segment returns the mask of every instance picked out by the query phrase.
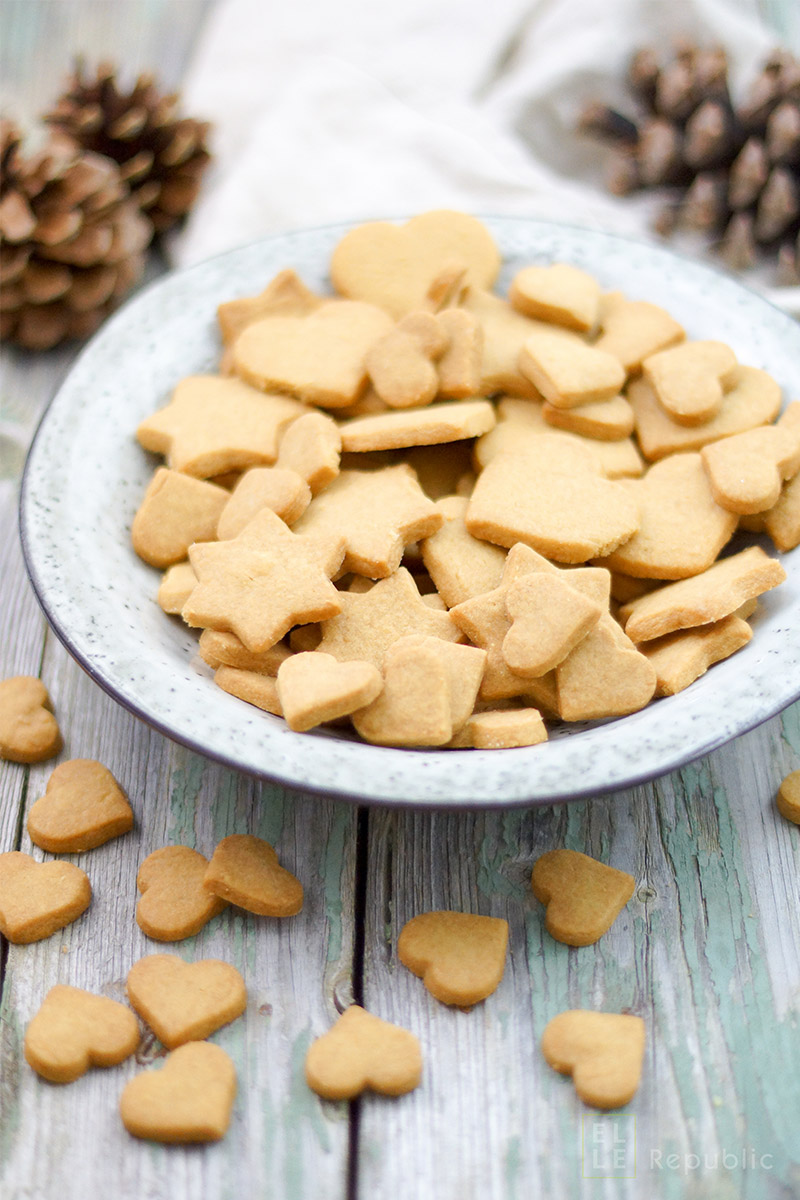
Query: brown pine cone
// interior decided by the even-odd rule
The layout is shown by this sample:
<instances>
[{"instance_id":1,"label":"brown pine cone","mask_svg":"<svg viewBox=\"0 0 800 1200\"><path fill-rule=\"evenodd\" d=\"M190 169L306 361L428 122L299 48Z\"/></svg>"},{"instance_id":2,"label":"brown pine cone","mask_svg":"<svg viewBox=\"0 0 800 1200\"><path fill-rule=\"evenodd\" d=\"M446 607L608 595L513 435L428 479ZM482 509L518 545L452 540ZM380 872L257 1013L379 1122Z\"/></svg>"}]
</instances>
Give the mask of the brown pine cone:
<instances>
[{"instance_id":1,"label":"brown pine cone","mask_svg":"<svg viewBox=\"0 0 800 1200\"><path fill-rule=\"evenodd\" d=\"M80 60L55 107L44 117L47 122L69 134L85 148L113 159L119 164L122 177L157 232L168 230L191 209L199 191L202 174L211 158L206 143L210 126L206 123L176 116L178 95L161 95L151 75L141 74L130 91L120 90L113 65L100 64L93 79Z\"/></svg>"},{"instance_id":2,"label":"brown pine cone","mask_svg":"<svg viewBox=\"0 0 800 1200\"><path fill-rule=\"evenodd\" d=\"M0 336L29 349L48 349L66 338L89 336L141 275L144 249L152 238L152 228L131 199L115 162L84 151L63 135L51 132L40 150L25 158L20 151L20 133L10 121L0 121Z\"/></svg>"}]
</instances>

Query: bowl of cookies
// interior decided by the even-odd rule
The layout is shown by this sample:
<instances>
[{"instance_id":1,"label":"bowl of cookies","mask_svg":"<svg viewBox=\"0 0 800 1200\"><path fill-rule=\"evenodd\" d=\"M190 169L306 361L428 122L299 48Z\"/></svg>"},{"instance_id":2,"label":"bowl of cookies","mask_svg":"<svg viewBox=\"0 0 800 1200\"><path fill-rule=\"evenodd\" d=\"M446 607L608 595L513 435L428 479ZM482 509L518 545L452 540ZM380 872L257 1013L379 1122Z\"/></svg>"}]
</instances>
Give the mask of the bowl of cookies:
<instances>
[{"instance_id":1,"label":"bowl of cookies","mask_svg":"<svg viewBox=\"0 0 800 1200\"><path fill-rule=\"evenodd\" d=\"M188 747L254 775L364 803L476 806L547 803L625 788L689 762L768 718L800 694L800 325L734 279L654 245L539 221L436 211L410 218L290 232L163 277L110 319L83 352L42 420L26 465L21 502L22 545L33 587L55 632L94 679L132 712Z\"/></svg>"}]
</instances>

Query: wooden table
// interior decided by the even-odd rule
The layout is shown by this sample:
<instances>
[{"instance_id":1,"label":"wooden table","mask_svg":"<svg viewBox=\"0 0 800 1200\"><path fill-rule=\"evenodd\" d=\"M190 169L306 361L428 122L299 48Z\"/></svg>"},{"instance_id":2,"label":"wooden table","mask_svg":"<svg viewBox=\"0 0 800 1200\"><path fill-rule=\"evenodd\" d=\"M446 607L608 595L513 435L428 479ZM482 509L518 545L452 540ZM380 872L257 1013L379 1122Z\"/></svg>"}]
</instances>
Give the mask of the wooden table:
<instances>
[{"instance_id":1,"label":"wooden table","mask_svg":"<svg viewBox=\"0 0 800 1200\"><path fill-rule=\"evenodd\" d=\"M429 1197L438 1200L598 1197L699 1197L786 1200L800 1191L797 1079L800 1062L800 839L772 802L781 777L800 765L800 704L708 757L649 785L591 801L534 810L445 813L360 808L249 781L166 740L116 706L71 660L45 624L25 576L15 525L19 476L36 421L74 358L73 348L35 355L4 351L0 430L0 676L40 674L50 690L67 739L62 757L89 757L105 762L129 793L137 817L134 833L75 859L90 875L95 897L85 917L47 940L28 946L3 946L0 1023L0 1194L11 1200L105 1196L206 1200L228 1197ZM151 1038L143 1040L137 1059L62 1087L42 1083L22 1059L23 1030L51 985L64 981L122 999L130 963L160 948L186 957L221 956L241 968L250 990L246 1016L213 1036L235 1059L240 1087L229 1135L215 1147L171 1148L136 1142L121 1127L116 1103L124 1083L159 1053ZM25 118L45 106L73 52L124 57L127 70L156 66L165 84L175 86L204 12L205 0L36 0L6 0L3 11L4 86ZM303 913L282 923L227 910L194 939L167 948L147 941L134 922L136 865L154 848L180 842L209 854L221 836L248 831L268 839L307 886ZM424 1084L402 1100L369 1097L350 1105L321 1102L303 1083L306 1048L352 999L419 1034L425 1059ZM444 1008L396 961L397 934L410 915L435 907L505 916L511 926L505 978L493 997L469 1013ZM604 1116L581 1106L569 1081L547 1068L537 1047L547 1020L570 1006L636 1012L647 1022L647 1052L641 1089L626 1110ZM529 888L530 865L541 852L562 845L585 851L636 875L636 895L608 934L588 949L570 949L550 939ZM0 850L32 850L24 822L53 768L0 763Z\"/></svg>"}]
</instances>

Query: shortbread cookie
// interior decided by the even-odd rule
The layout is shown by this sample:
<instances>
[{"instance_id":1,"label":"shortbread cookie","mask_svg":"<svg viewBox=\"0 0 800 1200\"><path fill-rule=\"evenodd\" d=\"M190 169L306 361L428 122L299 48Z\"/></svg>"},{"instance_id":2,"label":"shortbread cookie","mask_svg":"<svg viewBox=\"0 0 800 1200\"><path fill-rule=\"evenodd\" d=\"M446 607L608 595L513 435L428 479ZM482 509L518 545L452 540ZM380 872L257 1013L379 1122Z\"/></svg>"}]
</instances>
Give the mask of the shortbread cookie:
<instances>
[{"instance_id":1,"label":"shortbread cookie","mask_svg":"<svg viewBox=\"0 0 800 1200\"><path fill-rule=\"evenodd\" d=\"M451 744L454 748L495 749L505 749L536 745L548 740L548 733L541 713L536 707L504 710L477 712L469 718L461 732Z\"/></svg>"},{"instance_id":2,"label":"shortbread cookie","mask_svg":"<svg viewBox=\"0 0 800 1200\"><path fill-rule=\"evenodd\" d=\"M778 425L769 425L726 438L704 447L701 456L715 500L721 507L735 514L749 514L760 513L773 507L780 499L783 482L795 476L800 470L800 434Z\"/></svg>"},{"instance_id":3,"label":"shortbread cookie","mask_svg":"<svg viewBox=\"0 0 800 1200\"><path fill-rule=\"evenodd\" d=\"M224 691L262 710L277 716L283 716L283 710L278 691L276 677L258 671L238 668L222 665L215 670L214 683Z\"/></svg>"},{"instance_id":4,"label":"shortbread cookie","mask_svg":"<svg viewBox=\"0 0 800 1200\"><path fill-rule=\"evenodd\" d=\"M500 583L506 556L504 549L473 537L464 524L469 500L465 497L449 495L437 502L437 507L445 520L440 529L421 541L422 558L439 594L448 606L456 605L475 596L494 590Z\"/></svg>"},{"instance_id":5,"label":"shortbread cookie","mask_svg":"<svg viewBox=\"0 0 800 1200\"><path fill-rule=\"evenodd\" d=\"M528 337L542 327L541 323L530 319L515 310L505 298L477 287L468 287L462 302L464 309L477 319L481 327L483 344L479 393L488 396L504 394L511 396L542 400L533 382L519 370L519 353Z\"/></svg>"},{"instance_id":6,"label":"shortbread cookie","mask_svg":"<svg viewBox=\"0 0 800 1200\"><path fill-rule=\"evenodd\" d=\"M133 812L125 794L109 770L99 762L85 759L76 759L59 764L48 780L45 795L33 803L28 816L27 829L32 841L44 850L58 854L79 853L96 847L131 830L134 823Z\"/></svg>"},{"instance_id":7,"label":"shortbread cookie","mask_svg":"<svg viewBox=\"0 0 800 1200\"><path fill-rule=\"evenodd\" d=\"M481 389L484 337L483 330L477 316L460 308L448 308L438 314L437 321L446 338L447 345L437 361L438 393L441 398L452 399L463 399L480 394Z\"/></svg>"},{"instance_id":8,"label":"shortbread cookie","mask_svg":"<svg viewBox=\"0 0 800 1200\"><path fill-rule=\"evenodd\" d=\"M267 317L247 325L232 345L232 365L237 375L258 389L286 393L305 403L328 409L342 408L354 403L366 388L368 380L365 357L372 344L392 329L392 321L380 307L355 300L328 300L308 315Z\"/></svg>"},{"instance_id":9,"label":"shortbread cookie","mask_svg":"<svg viewBox=\"0 0 800 1200\"><path fill-rule=\"evenodd\" d=\"M642 479L621 481L616 485L625 489L638 506L641 524L631 538L602 560L604 566L629 576L662 579L678 579L697 574L709 568L737 529L737 517L718 504L709 482L699 454L686 453L672 455L652 465Z\"/></svg>"},{"instance_id":10,"label":"shortbread cookie","mask_svg":"<svg viewBox=\"0 0 800 1200\"><path fill-rule=\"evenodd\" d=\"M190 545L197 541L211 540L216 536L217 522L231 496L224 488L181 472L162 467L157 469L147 489L131 526L132 543L135 551L148 564L163 568L185 559Z\"/></svg>"},{"instance_id":11,"label":"shortbread cookie","mask_svg":"<svg viewBox=\"0 0 800 1200\"><path fill-rule=\"evenodd\" d=\"M316 1039L309 1048L305 1062L305 1077L309 1087L322 1097L331 1100L349 1100L368 1089L385 1095L402 1095L414 1089L419 1083L422 1071L422 1058L418 1039L409 1031L381 1020L357 1005L352 1005L343 1012L329 1032Z\"/></svg>"},{"instance_id":12,"label":"shortbread cookie","mask_svg":"<svg viewBox=\"0 0 800 1200\"><path fill-rule=\"evenodd\" d=\"M121 1119L128 1132L137 1137L165 1143L201 1143L220 1140L227 1131L236 1091L236 1071L230 1056L220 1046L205 1042L190 1042L169 1054L160 1070L148 1070L134 1077L126 1086L120 1098Z\"/></svg>"},{"instance_id":13,"label":"shortbread cookie","mask_svg":"<svg viewBox=\"0 0 800 1200\"><path fill-rule=\"evenodd\" d=\"M294 625L325 619L341 611L340 595L330 580L342 563L345 539L331 535L324 541L298 537L270 509L262 509L235 539L222 542L197 543L190 548L189 557L198 581L182 611L183 619L191 626L217 629L235 633L250 651L260 652L276 644Z\"/></svg>"},{"instance_id":14,"label":"shortbread cookie","mask_svg":"<svg viewBox=\"0 0 800 1200\"><path fill-rule=\"evenodd\" d=\"M400 933L397 945L398 958L410 970L422 979L428 991L441 1002L462 1007L469 1007L483 1000L495 991L503 977L508 941L508 923L503 919L449 911L435 911L418 915L407 922Z\"/></svg>"},{"instance_id":15,"label":"shortbread cookie","mask_svg":"<svg viewBox=\"0 0 800 1200\"><path fill-rule=\"evenodd\" d=\"M188 560L171 565L164 574L157 593L157 602L165 613L179 616L191 592L197 583L197 578Z\"/></svg>"},{"instance_id":16,"label":"shortbread cookie","mask_svg":"<svg viewBox=\"0 0 800 1200\"><path fill-rule=\"evenodd\" d=\"M467 530L475 536L506 547L521 541L557 562L578 563L609 554L634 534L639 526L639 507L620 484L590 473L575 475L547 470L540 458L534 471L530 454L528 450L520 453L504 452L494 457L479 477L469 503L466 519Z\"/></svg>"},{"instance_id":17,"label":"shortbread cookie","mask_svg":"<svg viewBox=\"0 0 800 1200\"><path fill-rule=\"evenodd\" d=\"M238 379L207 375L187 377L178 384L168 405L143 421L137 431L137 438L144 449L165 455L170 468L203 479L256 465L271 465L277 457L280 435L293 420L307 411L302 405L284 395L264 394Z\"/></svg>"},{"instance_id":18,"label":"shortbread cookie","mask_svg":"<svg viewBox=\"0 0 800 1200\"><path fill-rule=\"evenodd\" d=\"M240 669L275 676L282 662L292 653L284 642L280 642L258 653L249 650L234 633L210 629L204 629L199 639L198 650L200 657L210 666L215 669L223 665Z\"/></svg>"},{"instance_id":19,"label":"shortbread cookie","mask_svg":"<svg viewBox=\"0 0 800 1200\"><path fill-rule=\"evenodd\" d=\"M445 641L435 637L411 636L396 640L386 651L383 662L384 687L376 700L352 715L354 727L364 740L381 745L404 746L445 746L466 722L473 709L480 685L486 656L482 649Z\"/></svg>"},{"instance_id":20,"label":"shortbread cookie","mask_svg":"<svg viewBox=\"0 0 800 1200\"><path fill-rule=\"evenodd\" d=\"M195 935L215 916L227 906L224 900L207 892L202 885L209 861L201 854L188 846L172 845L160 848L148 855L140 865L137 876L137 887L142 894L136 909L136 919L139 926L148 937L158 941L173 942Z\"/></svg>"},{"instance_id":21,"label":"shortbread cookie","mask_svg":"<svg viewBox=\"0 0 800 1200\"><path fill-rule=\"evenodd\" d=\"M528 574L514 581L506 590L505 603L510 625L502 644L502 654L509 668L516 674L527 678L541 676L556 667L597 623L604 611L603 605L570 586L569 576L543 573Z\"/></svg>"},{"instance_id":22,"label":"shortbread cookie","mask_svg":"<svg viewBox=\"0 0 800 1200\"><path fill-rule=\"evenodd\" d=\"M366 353L365 362L372 386L380 398L392 409L402 409L427 405L433 400L439 389L439 378L435 363L447 346L447 339L435 316L427 312L416 312L402 319L395 327L373 343Z\"/></svg>"},{"instance_id":23,"label":"shortbread cookie","mask_svg":"<svg viewBox=\"0 0 800 1200\"><path fill-rule=\"evenodd\" d=\"M318 649L342 661L353 660L368 661L381 670L387 650L398 640L410 635L428 636L454 642L460 641L461 632L446 612L437 611L425 604L409 571L401 566L392 576L378 582L365 593L340 593L342 612L324 623Z\"/></svg>"},{"instance_id":24,"label":"shortbread cookie","mask_svg":"<svg viewBox=\"0 0 800 1200\"><path fill-rule=\"evenodd\" d=\"M775 587L786 579L785 570L777 560L771 558L757 545L717 562L702 574L666 585L623 606L618 614L627 636L637 643L654 639L676 631L718 621L736 611L743 603Z\"/></svg>"},{"instance_id":25,"label":"shortbread cookie","mask_svg":"<svg viewBox=\"0 0 800 1200\"><path fill-rule=\"evenodd\" d=\"M473 216L448 210L425 212L400 227L387 222L372 222L358 226L343 237L333 251L329 268L333 285L342 295L380 305L396 320L424 306L429 288L448 269L464 270L462 283L491 288L500 267L500 255L492 237L484 225Z\"/></svg>"},{"instance_id":26,"label":"shortbread cookie","mask_svg":"<svg viewBox=\"0 0 800 1200\"><path fill-rule=\"evenodd\" d=\"M156 954L146 956L132 965L127 977L127 991L130 1003L168 1049L205 1038L243 1013L246 1007L247 995L244 979L236 968L225 962L214 959L202 959L188 964L175 955Z\"/></svg>"},{"instance_id":27,"label":"shortbread cookie","mask_svg":"<svg viewBox=\"0 0 800 1200\"><path fill-rule=\"evenodd\" d=\"M250 468L242 474L231 494L227 494L214 531L192 539L190 543L213 540L215 536L221 540L231 539L237 536L262 509L269 508L288 525L294 524L305 511L311 501L311 489L304 479L294 471L277 467Z\"/></svg>"},{"instance_id":28,"label":"shortbread cookie","mask_svg":"<svg viewBox=\"0 0 800 1200\"><path fill-rule=\"evenodd\" d=\"M569 264L556 263L549 266L530 266L522 269L512 279L509 289L509 300L513 307L525 315L583 332L593 329L598 317L600 286L591 275Z\"/></svg>"},{"instance_id":29,"label":"shortbread cookie","mask_svg":"<svg viewBox=\"0 0 800 1200\"><path fill-rule=\"evenodd\" d=\"M699 426L683 426L671 419L659 403L649 382L642 377L629 384L627 395L634 410L638 443L645 457L652 461L680 451L698 451L708 444L771 422L778 414L781 402L781 388L765 371L741 365L737 368L735 381L725 394L719 412L710 420Z\"/></svg>"},{"instance_id":30,"label":"shortbread cookie","mask_svg":"<svg viewBox=\"0 0 800 1200\"><path fill-rule=\"evenodd\" d=\"M764 529L769 535L779 551L786 552L793 549L800 544L800 473L785 485L776 504L763 514Z\"/></svg>"},{"instance_id":31,"label":"shortbread cookie","mask_svg":"<svg viewBox=\"0 0 800 1200\"><path fill-rule=\"evenodd\" d=\"M542 1037L542 1052L548 1064L561 1073L571 1075L578 1096L587 1104L600 1109L614 1109L624 1106L633 1098L639 1085L645 1045L645 1026L642 1018L632 1015L573 1010L559 1014L548 1023Z\"/></svg>"},{"instance_id":32,"label":"shortbread cookie","mask_svg":"<svg viewBox=\"0 0 800 1200\"><path fill-rule=\"evenodd\" d=\"M657 672L609 614L605 613L591 631L555 669L558 714L566 721L591 720L625 716L644 708L654 696Z\"/></svg>"},{"instance_id":33,"label":"shortbread cookie","mask_svg":"<svg viewBox=\"0 0 800 1200\"><path fill-rule=\"evenodd\" d=\"M271 845L262 839L251 835L232 835L225 838L217 845L205 875L204 886L209 892L253 913L278 917L293 916L301 910L303 902L303 887L299 880L279 864L277 854Z\"/></svg>"},{"instance_id":34,"label":"shortbread cookie","mask_svg":"<svg viewBox=\"0 0 800 1200\"><path fill-rule=\"evenodd\" d=\"M625 397L620 394L608 400L567 408L560 408L548 402L543 405L542 414L548 425L583 436L604 441L617 441L628 437L633 433L635 423L633 409Z\"/></svg>"},{"instance_id":35,"label":"shortbread cookie","mask_svg":"<svg viewBox=\"0 0 800 1200\"><path fill-rule=\"evenodd\" d=\"M671 419L683 425L694 426L705 423L717 414L721 408L724 392L735 380L737 368L736 356L729 346L716 340L686 342L648 357L642 364L643 376L650 384L661 406Z\"/></svg>"},{"instance_id":36,"label":"shortbread cookie","mask_svg":"<svg viewBox=\"0 0 800 1200\"><path fill-rule=\"evenodd\" d=\"M559 408L568 408L610 399L619 393L625 381L625 371L615 357L587 344L579 337L557 330L542 329L535 332L526 340L520 353L519 369L528 377L545 400Z\"/></svg>"},{"instance_id":37,"label":"shortbread cookie","mask_svg":"<svg viewBox=\"0 0 800 1200\"><path fill-rule=\"evenodd\" d=\"M118 1064L134 1053L139 1042L139 1027L135 1015L122 1004L108 997L95 995L82 989L66 985L56 985L48 991L41 1006L28 1025L24 1041L24 1052L27 1063L42 1077L56 1083L69 1083L80 1077L91 1067L108 1067Z\"/></svg>"},{"instance_id":38,"label":"shortbread cookie","mask_svg":"<svg viewBox=\"0 0 800 1200\"><path fill-rule=\"evenodd\" d=\"M423 409L406 412L392 412L357 418L340 425L343 449L349 452L376 451L445 443L480 436L492 428L496 421L494 409L489 402L480 399L429 405Z\"/></svg>"},{"instance_id":39,"label":"shortbread cookie","mask_svg":"<svg viewBox=\"0 0 800 1200\"><path fill-rule=\"evenodd\" d=\"M38 862L24 852L12 851L0 854L0 933L14 944L25 944L43 939L76 920L90 904L92 893L87 874L74 864L62 861Z\"/></svg>"},{"instance_id":40,"label":"shortbread cookie","mask_svg":"<svg viewBox=\"0 0 800 1200\"><path fill-rule=\"evenodd\" d=\"M601 306L601 333L594 344L596 348L612 355L619 360L627 373L638 372L647 358L684 340L685 334L683 327L664 309L647 301L635 301L619 297L612 302L607 298Z\"/></svg>"},{"instance_id":41,"label":"shortbread cookie","mask_svg":"<svg viewBox=\"0 0 800 1200\"><path fill-rule=\"evenodd\" d=\"M30 676L16 676L0 681L0 759L21 763L31 763L43 761L57 755L63 746L63 742L50 697L45 685L38 678Z\"/></svg>"},{"instance_id":42,"label":"shortbread cookie","mask_svg":"<svg viewBox=\"0 0 800 1200\"><path fill-rule=\"evenodd\" d=\"M553 938L568 945L583 946L594 943L608 930L633 894L636 882L632 876L573 850L557 849L545 853L534 863L531 884L534 895L546 908L546 928Z\"/></svg>"},{"instance_id":43,"label":"shortbread cookie","mask_svg":"<svg viewBox=\"0 0 800 1200\"><path fill-rule=\"evenodd\" d=\"M223 342L230 346L246 326L261 318L269 316L302 316L311 314L324 300L309 290L293 269L288 268L279 272L261 293L253 297L246 297L222 303L217 307L217 317Z\"/></svg>"},{"instance_id":44,"label":"shortbread cookie","mask_svg":"<svg viewBox=\"0 0 800 1200\"><path fill-rule=\"evenodd\" d=\"M423 493L411 468L406 463L376 471L343 471L313 501L294 529L297 534L322 540L342 538L346 547L341 571L361 573L373 579L387 577L396 572L408 544L430 535L442 525L444 519L431 500ZM321 616L305 620L325 619ZM302 623L302 618L293 623Z\"/></svg>"},{"instance_id":45,"label":"shortbread cookie","mask_svg":"<svg viewBox=\"0 0 800 1200\"><path fill-rule=\"evenodd\" d=\"M800 770L795 770L785 777L778 790L776 801L778 810L783 817L796 824L800 824Z\"/></svg>"},{"instance_id":46,"label":"shortbread cookie","mask_svg":"<svg viewBox=\"0 0 800 1200\"><path fill-rule=\"evenodd\" d=\"M290 728L296 731L306 731L320 724L346 716L371 703L379 694L383 686L382 674L372 663L354 660L342 662L330 655L315 651L291 656L280 667L277 678L277 688L283 714Z\"/></svg>"},{"instance_id":47,"label":"shortbread cookie","mask_svg":"<svg viewBox=\"0 0 800 1200\"><path fill-rule=\"evenodd\" d=\"M735 613L718 621L691 629L682 630L648 642L641 643L640 649L655 669L657 678L656 696L672 695L686 688L712 665L727 658L748 643L753 636L751 627Z\"/></svg>"},{"instance_id":48,"label":"shortbread cookie","mask_svg":"<svg viewBox=\"0 0 800 1200\"><path fill-rule=\"evenodd\" d=\"M326 414L312 411L300 417L289 426L281 439L277 461L277 467L296 472L308 485L313 495L325 488L338 475L341 450L341 434L335 421Z\"/></svg>"}]
</instances>

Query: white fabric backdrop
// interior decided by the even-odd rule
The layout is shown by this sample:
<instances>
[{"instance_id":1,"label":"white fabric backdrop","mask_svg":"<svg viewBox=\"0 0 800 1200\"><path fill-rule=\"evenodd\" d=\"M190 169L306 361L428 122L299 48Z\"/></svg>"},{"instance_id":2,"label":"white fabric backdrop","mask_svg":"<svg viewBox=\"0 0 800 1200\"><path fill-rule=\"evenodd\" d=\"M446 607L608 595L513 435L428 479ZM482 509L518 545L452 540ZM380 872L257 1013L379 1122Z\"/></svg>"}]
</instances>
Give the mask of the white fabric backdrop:
<instances>
[{"instance_id":1,"label":"white fabric backdrop","mask_svg":"<svg viewBox=\"0 0 800 1200\"><path fill-rule=\"evenodd\" d=\"M183 109L213 121L215 161L189 223L169 248L176 264L187 264L271 233L341 220L390 218L438 207L456 207L476 213L538 216L647 237L659 201L650 193L616 200L602 184L603 146L574 132L584 100L598 96L629 105L622 78L632 51L645 43L666 46L678 32L724 43L731 57L733 88L744 86L776 43L775 34L756 16L756 0L457 0L404 0L389 6L370 0L292 0L218 0L205 26L183 87ZM782 289L772 298L800 312L800 289Z\"/></svg>"}]
</instances>

